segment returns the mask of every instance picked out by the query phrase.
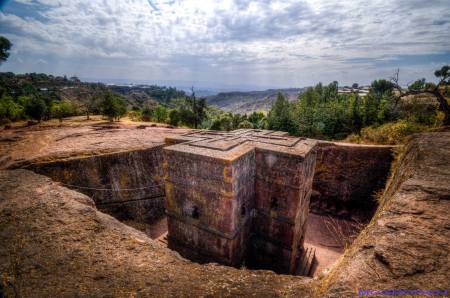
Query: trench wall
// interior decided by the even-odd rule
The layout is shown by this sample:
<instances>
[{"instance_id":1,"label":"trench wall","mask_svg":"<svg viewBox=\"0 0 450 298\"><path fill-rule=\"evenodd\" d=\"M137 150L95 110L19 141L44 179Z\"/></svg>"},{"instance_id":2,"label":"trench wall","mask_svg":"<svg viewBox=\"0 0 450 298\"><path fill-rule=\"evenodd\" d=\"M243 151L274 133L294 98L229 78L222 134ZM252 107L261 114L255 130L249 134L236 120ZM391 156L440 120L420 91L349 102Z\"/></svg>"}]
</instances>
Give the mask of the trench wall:
<instances>
[{"instance_id":1,"label":"trench wall","mask_svg":"<svg viewBox=\"0 0 450 298\"><path fill-rule=\"evenodd\" d=\"M349 144L343 144L328 142L320 142L317 147L317 155L315 173L313 183L313 190L310 203L310 211L317 214L326 215L331 215L360 221L364 221L372 216L377 207L377 203L374 197L375 194L383 189L389 174L390 168L393 158L393 151L394 147L390 146L357 145Z\"/></svg>"},{"instance_id":2,"label":"trench wall","mask_svg":"<svg viewBox=\"0 0 450 298\"><path fill-rule=\"evenodd\" d=\"M87 195L93 199L98 209L112 215L121 220L129 219L149 223L164 215L164 207L165 197L162 168L162 145L148 149L95 156L66 160L32 164L28 168L33 171L47 176L55 181L63 183L64 185Z\"/></svg>"},{"instance_id":3,"label":"trench wall","mask_svg":"<svg viewBox=\"0 0 450 298\"><path fill-rule=\"evenodd\" d=\"M165 145L161 145L147 149L50 162L36 163L31 164L26 168L47 176L91 197L95 201L97 208L120 219L129 219L149 223L164 215L165 205L165 196L163 176L163 159L162 150ZM327 142L320 142L316 147L317 157L310 206L310 211L314 213L351 218L359 220L370 217L375 210L377 205L372 195L383 188L390 168L393 146L374 146L343 144Z\"/></svg>"}]
</instances>

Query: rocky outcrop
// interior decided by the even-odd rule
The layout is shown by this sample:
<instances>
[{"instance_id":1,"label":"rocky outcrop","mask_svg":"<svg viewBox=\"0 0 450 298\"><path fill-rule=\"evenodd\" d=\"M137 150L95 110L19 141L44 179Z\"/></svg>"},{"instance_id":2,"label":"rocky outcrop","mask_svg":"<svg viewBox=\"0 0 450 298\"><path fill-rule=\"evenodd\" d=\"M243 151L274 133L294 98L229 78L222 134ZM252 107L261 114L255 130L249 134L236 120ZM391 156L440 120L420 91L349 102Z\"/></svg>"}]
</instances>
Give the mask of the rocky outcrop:
<instances>
[{"instance_id":1,"label":"rocky outcrop","mask_svg":"<svg viewBox=\"0 0 450 298\"><path fill-rule=\"evenodd\" d=\"M358 290L450 290L450 216L450 132L419 134L407 145L401 159L397 163L393 174L384 192L380 206L371 222L360 235L331 273L321 284L320 297L355 297ZM442 297L449 293L441 292Z\"/></svg>"},{"instance_id":2,"label":"rocky outcrop","mask_svg":"<svg viewBox=\"0 0 450 298\"><path fill-rule=\"evenodd\" d=\"M372 216L377 206L377 202L375 201L374 194L383 189L388 176L393 154L393 146L382 146L362 145L326 142L320 142L316 148L317 154L315 173L313 184L313 192L311 197L310 208L311 212L317 214L337 216L343 218L352 219L363 222Z\"/></svg>"}]
</instances>

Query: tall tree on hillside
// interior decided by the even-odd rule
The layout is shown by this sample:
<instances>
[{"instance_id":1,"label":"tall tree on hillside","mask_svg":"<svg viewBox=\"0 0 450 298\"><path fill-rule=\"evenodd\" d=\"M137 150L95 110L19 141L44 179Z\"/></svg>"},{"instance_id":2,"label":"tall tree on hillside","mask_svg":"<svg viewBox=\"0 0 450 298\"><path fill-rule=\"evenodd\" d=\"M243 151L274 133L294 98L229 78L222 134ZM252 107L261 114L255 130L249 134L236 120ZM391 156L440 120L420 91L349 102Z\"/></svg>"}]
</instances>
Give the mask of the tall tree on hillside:
<instances>
[{"instance_id":1,"label":"tall tree on hillside","mask_svg":"<svg viewBox=\"0 0 450 298\"><path fill-rule=\"evenodd\" d=\"M278 93L277 98L270 111L268 115L268 123L269 129L284 131L293 133L294 128L294 124L292 120L290 113L290 104L281 93Z\"/></svg>"},{"instance_id":2,"label":"tall tree on hillside","mask_svg":"<svg viewBox=\"0 0 450 298\"><path fill-rule=\"evenodd\" d=\"M9 50L11 49L12 43L6 38L2 36L0 36L0 64L8 59L9 55Z\"/></svg>"},{"instance_id":3,"label":"tall tree on hillside","mask_svg":"<svg viewBox=\"0 0 450 298\"><path fill-rule=\"evenodd\" d=\"M424 78L416 81L408 87L408 91L404 91L399 84L399 71L398 69L391 79L392 84L398 93L397 98L397 103L400 98L406 97L412 95L424 94L428 94L434 96L437 100L439 104L439 108L444 114L443 125L450 125L450 107L448 102L444 95L445 89L444 87L448 86L450 83L450 65L446 65L440 68L433 73L439 80L438 84L430 83L426 83Z\"/></svg>"},{"instance_id":4,"label":"tall tree on hillside","mask_svg":"<svg viewBox=\"0 0 450 298\"><path fill-rule=\"evenodd\" d=\"M119 96L115 94L110 91L106 91L104 98L100 104L102 114L108 117L109 121L112 122L116 119L121 119L119 118L126 114L126 104L124 100Z\"/></svg>"},{"instance_id":5,"label":"tall tree on hillside","mask_svg":"<svg viewBox=\"0 0 450 298\"><path fill-rule=\"evenodd\" d=\"M103 85L97 84L99 85L92 85L84 84L76 88L77 92L77 97L80 103L84 113L86 114L86 120L90 120L90 116L98 107L100 102L105 95L105 91L102 86Z\"/></svg>"},{"instance_id":6,"label":"tall tree on hillside","mask_svg":"<svg viewBox=\"0 0 450 298\"><path fill-rule=\"evenodd\" d=\"M191 91L191 96L187 97L186 100L190 106L191 107L192 115L192 123L195 129L196 128L197 128L200 123L206 118L206 110L207 106L206 99L203 98L197 99L195 95L194 89L192 86Z\"/></svg>"}]
</instances>

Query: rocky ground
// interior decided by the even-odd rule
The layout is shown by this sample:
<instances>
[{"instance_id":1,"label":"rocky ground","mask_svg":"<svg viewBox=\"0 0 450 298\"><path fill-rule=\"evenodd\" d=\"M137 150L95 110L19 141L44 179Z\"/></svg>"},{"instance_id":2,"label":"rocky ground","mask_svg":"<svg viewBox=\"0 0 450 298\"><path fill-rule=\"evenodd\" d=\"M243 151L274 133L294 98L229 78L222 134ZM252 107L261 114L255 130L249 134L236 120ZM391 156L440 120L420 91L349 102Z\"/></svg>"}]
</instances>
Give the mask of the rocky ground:
<instances>
[{"instance_id":1,"label":"rocky ground","mask_svg":"<svg viewBox=\"0 0 450 298\"><path fill-rule=\"evenodd\" d=\"M265 297L284 296L307 297L358 297L358 289L442 289L450 290L450 217L450 132L424 133L414 138L404 150L404 156L396 163L395 170L380 201L380 206L371 222L325 277L314 279L275 274L269 271L241 270L213 264L199 265L186 260L143 233L97 210L89 197L68 189L44 176L25 170L0 170L0 292L10 297L62 297L85 296L91 297L200 296L248 296ZM35 128L33 133L20 128L1 133L0 154L3 168L19 166L37 160L72 158L84 154L100 154L105 150L127 150L128 146L148 146L155 142L160 142L165 133L179 133L182 129L158 128L138 129L135 124L121 123L118 128L97 129L97 125L75 125L64 128ZM74 146L81 141L83 146Z\"/></svg>"},{"instance_id":2,"label":"rocky ground","mask_svg":"<svg viewBox=\"0 0 450 298\"><path fill-rule=\"evenodd\" d=\"M90 121L86 121L84 117L74 117L64 121L62 125L54 120L28 127L25 123L0 132L0 168L16 167L23 167L31 163L44 162L89 156L150 148L164 143L165 138L171 136L188 132L190 129L174 128L167 125L144 122L132 122L126 119L112 123L103 120L98 116L93 116Z\"/></svg>"}]
</instances>

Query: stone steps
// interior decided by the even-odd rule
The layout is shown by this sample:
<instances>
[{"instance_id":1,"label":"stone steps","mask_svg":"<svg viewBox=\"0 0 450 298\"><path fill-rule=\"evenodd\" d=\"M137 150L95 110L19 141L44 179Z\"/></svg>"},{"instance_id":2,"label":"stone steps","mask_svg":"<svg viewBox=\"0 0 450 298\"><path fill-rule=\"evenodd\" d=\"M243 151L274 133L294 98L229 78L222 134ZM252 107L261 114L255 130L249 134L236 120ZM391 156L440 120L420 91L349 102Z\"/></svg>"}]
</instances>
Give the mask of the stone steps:
<instances>
[{"instance_id":1,"label":"stone steps","mask_svg":"<svg viewBox=\"0 0 450 298\"><path fill-rule=\"evenodd\" d=\"M311 270L315 261L315 252L316 248L312 247L305 246L297 262L297 269L295 273L295 275L307 276L311 276L312 274Z\"/></svg>"}]
</instances>

